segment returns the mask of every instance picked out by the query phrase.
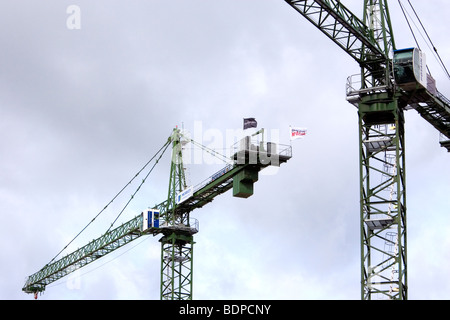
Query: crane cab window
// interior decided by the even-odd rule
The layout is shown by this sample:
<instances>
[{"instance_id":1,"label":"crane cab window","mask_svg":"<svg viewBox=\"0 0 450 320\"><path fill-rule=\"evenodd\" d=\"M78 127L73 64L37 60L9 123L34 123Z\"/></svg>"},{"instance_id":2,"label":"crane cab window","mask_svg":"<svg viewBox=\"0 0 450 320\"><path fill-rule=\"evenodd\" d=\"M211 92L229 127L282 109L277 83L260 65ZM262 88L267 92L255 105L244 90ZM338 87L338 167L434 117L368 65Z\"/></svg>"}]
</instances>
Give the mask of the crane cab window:
<instances>
[{"instance_id":1,"label":"crane cab window","mask_svg":"<svg viewBox=\"0 0 450 320\"><path fill-rule=\"evenodd\" d=\"M410 90L415 89L419 86L426 87L426 75L424 72L426 67L425 62L425 56L416 48L409 48L407 49L395 50L393 60L394 77L397 84L398 85L405 90Z\"/></svg>"}]
</instances>

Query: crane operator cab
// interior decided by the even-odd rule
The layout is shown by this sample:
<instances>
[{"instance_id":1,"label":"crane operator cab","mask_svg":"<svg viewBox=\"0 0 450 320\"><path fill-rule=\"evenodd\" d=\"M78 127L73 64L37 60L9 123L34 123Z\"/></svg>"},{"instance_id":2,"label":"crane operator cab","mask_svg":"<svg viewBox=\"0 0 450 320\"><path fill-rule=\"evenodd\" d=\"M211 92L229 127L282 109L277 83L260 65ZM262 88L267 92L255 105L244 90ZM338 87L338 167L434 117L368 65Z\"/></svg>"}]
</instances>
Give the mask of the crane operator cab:
<instances>
[{"instance_id":1,"label":"crane operator cab","mask_svg":"<svg viewBox=\"0 0 450 320\"><path fill-rule=\"evenodd\" d=\"M394 51L393 62L394 77L397 85L405 91L409 91L419 89L427 89L427 84L426 61L425 54L421 52L418 48L407 48Z\"/></svg>"},{"instance_id":2,"label":"crane operator cab","mask_svg":"<svg viewBox=\"0 0 450 320\"><path fill-rule=\"evenodd\" d=\"M159 228L160 226L159 221L160 215L160 211L156 209L148 209L141 213L142 219L142 223L140 229L141 232L144 232L152 228Z\"/></svg>"}]
</instances>

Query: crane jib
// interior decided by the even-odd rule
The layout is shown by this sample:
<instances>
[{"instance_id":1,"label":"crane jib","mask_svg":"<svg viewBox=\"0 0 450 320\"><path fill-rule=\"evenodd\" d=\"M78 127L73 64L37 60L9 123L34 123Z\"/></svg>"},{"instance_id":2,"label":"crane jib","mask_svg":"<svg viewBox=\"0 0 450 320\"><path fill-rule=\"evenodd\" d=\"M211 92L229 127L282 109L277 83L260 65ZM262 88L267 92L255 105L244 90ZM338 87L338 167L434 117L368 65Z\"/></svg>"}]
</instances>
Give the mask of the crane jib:
<instances>
[{"instance_id":1,"label":"crane jib","mask_svg":"<svg viewBox=\"0 0 450 320\"><path fill-rule=\"evenodd\" d=\"M373 64L375 60L381 63L385 62L388 58L387 56L370 34L369 29L365 24L339 1L335 0L284 0L332 40L340 47L359 63L370 69L377 68Z\"/></svg>"}]
</instances>

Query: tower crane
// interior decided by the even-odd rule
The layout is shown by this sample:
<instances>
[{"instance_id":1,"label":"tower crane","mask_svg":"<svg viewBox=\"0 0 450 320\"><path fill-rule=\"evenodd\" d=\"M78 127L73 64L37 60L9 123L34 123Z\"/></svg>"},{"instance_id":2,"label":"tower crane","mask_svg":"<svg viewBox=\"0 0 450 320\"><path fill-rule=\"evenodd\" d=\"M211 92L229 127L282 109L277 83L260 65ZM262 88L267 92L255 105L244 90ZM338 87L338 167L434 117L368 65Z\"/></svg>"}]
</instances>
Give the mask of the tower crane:
<instances>
[{"instance_id":1,"label":"tower crane","mask_svg":"<svg viewBox=\"0 0 450 320\"><path fill-rule=\"evenodd\" d=\"M361 74L347 78L347 100L357 108L359 125L359 142L361 261L361 298L367 300L376 298L407 299L408 295L407 274L406 181L405 166L404 111L414 109L441 134L440 144L450 152L450 101L436 89L435 81L426 71L425 55L417 48L396 49L387 0L364 0L363 17L359 18L354 14L339 0L284 0L293 8L354 59L360 66Z\"/></svg>"},{"instance_id":2,"label":"tower crane","mask_svg":"<svg viewBox=\"0 0 450 320\"><path fill-rule=\"evenodd\" d=\"M408 299L407 266L406 190L404 112L413 108L444 137L439 143L450 152L450 100L438 91L434 79L426 71L425 55L417 48L396 48L387 0L364 0L362 19L353 13L339 0L284 0L293 8L354 59L360 67L361 73L347 79L347 100L357 108L359 135L361 286L361 299L373 299L376 295L392 299ZM161 299L192 299L192 258L193 236L198 230L198 224L190 219L190 212L213 200L217 196L232 188L234 196L246 198L253 193L253 183L258 180L258 172L270 164L266 157L276 155L280 163L286 162L291 156L291 149L287 147L274 153L275 145L269 144L252 147L249 136L243 140L240 150L233 155L233 164L224 168L209 178L208 182L192 189L187 188L183 170L181 150L182 134L175 129L168 141L173 147L168 198L164 201L74 252L59 260L48 264L27 279L22 291L32 293L44 291L47 285L109 253L143 235L162 235ZM188 198L180 202L186 191Z\"/></svg>"},{"instance_id":3,"label":"tower crane","mask_svg":"<svg viewBox=\"0 0 450 320\"><path fill-rule=\"evenodd\" d=\"M191 142L209 150L185 135L179 128L175 128L166 142L156 155L160 154L156 164L169 146L172 145L172 152L168 194L167 199L151 208L145 210L139 215L106 233L82 247L56 261L52 261L37 272L28 277L22 289L24 292L37 294L44 291L48 285L92 262L113 252L119 248L142 236L161 235L161 279L160 296L161 300L192 300L193 276L193 249L194 241L193 237L199 230L198 221L190 216L193 210L199 208L212 201L217 196L233 188L233 197L248 198L253 194L253 184L258 181L258 172L269 166L279 166L289 160L292 156L292 146L285 145L264 141L264 129L245 137L234 146L230 163L196 186L188 186L186 182L182 153L183 145Z\"/></svg>"}]
</instances>

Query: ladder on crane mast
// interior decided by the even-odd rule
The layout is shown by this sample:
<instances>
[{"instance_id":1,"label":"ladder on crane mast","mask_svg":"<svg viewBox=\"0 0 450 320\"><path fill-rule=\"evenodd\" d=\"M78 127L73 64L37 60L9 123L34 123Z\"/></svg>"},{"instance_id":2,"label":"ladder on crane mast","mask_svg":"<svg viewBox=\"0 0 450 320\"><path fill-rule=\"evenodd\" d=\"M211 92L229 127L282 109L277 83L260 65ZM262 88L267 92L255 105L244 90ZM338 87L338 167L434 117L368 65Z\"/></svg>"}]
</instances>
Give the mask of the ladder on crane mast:
<instances>
[{"instance_id":1,"label":"ladder on crane mast","mask_svg":"<svg viewBox=\"0 0 450 320\"><path fill-rule=\"evenodd\" d=\"M368 230L367 242L372 246L382 247L382 243L384 243L384 249L371 254L368 281L368 287L374 292L378 293L376 296L381 299L391 299L399 293L398 283L401 281L398 279L400 266L398 263L399 244L398 229L398 209L395 201L397 192L395 180L397 169L397 163L395 155L393 152L391 139L386 137L389 131L395 131L395 126L384 124L378 126L378 130L386 136L383 136L369 139L364 142L370 152L380 152L380 157L384 158L383 165L383 170L380 174L379 193L387 193L388 197L379 196L380 201L387 201L387 210L376 213L368 214L364 221Z\"/></svg>"}]
</instances>

